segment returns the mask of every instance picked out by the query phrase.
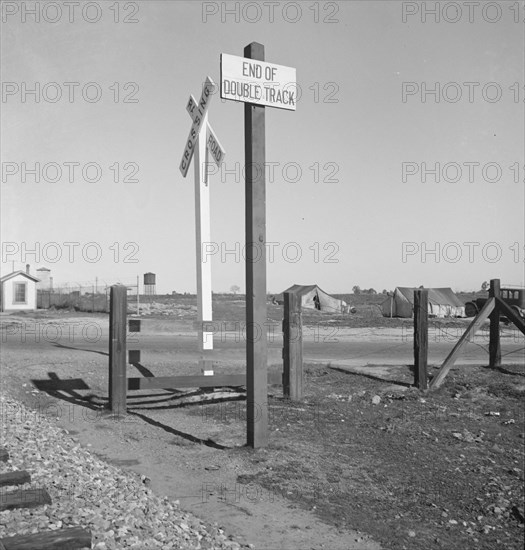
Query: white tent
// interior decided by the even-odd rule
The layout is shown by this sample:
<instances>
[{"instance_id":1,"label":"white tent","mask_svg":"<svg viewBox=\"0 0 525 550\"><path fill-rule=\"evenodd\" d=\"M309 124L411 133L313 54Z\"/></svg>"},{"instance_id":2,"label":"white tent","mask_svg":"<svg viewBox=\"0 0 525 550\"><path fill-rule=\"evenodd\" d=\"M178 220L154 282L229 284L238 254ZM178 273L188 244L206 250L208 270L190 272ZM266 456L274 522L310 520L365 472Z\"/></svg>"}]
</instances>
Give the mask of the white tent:
<instances>
[{"instance_id":1,"label":"white tent","mask_svg":"<svg viewBox=\"0 0 525 550\"><path fill-rule=\"evenodd\" d=\"M465 309L464 305L450 288L428 288L428 315L434 317L465 317ZM400 317L409 318L413 316L413 309L414 291L417 288L409 287L396 287L394 293L387 298L380 306L384 317Z\"/></svg>"},{"instance_id":2,"label":"white tent","mask_svg":"<svg viewBox=\"0 0 525 550\"><path fill-rule=\"evenodd\" d=\"M302 308L311 309L316 309L323 312L344 313L348 311L348 306L345 301L334 297L328 294L316 285L299 285L295 284L288 288L285 292L289 291L297 293L301 298L301 304ZM284 304L284 292L273 297L273 300L280 304Z\"/></svg>"}]
</instances>

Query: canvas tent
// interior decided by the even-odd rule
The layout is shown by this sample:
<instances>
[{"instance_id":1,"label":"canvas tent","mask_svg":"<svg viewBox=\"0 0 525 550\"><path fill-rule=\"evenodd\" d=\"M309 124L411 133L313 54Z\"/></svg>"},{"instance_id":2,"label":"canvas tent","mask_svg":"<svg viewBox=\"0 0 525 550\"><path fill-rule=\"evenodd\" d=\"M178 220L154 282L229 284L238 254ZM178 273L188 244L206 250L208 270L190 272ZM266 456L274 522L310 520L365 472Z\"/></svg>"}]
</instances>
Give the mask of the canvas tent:
<instances>
[{"instance_id":1,"label":"canvas tent","mask_svg":"<svg viewBox=\"0 0 525 550\"><path fill-rule=\"evenodd\" d=\"M288 288L285 292L288 291L296 292L301 298L301 302L302 308L315 309L325 312L338 313L345 313L348 309L347 303L324 292L321 288L316 285L299 285L295 284ZM284 302L284 292L273 297L273 301L283 305Z\"/></svg>"},{"instance_id":2,"label":"canvas tent","mask_svg":"<svg viewBox=\"0 0 525 550\"><path fill-rule=\"evenodd\" d=\"M465 317L465 311L464 304L460 301L451 288L428 288L428 312L429 316L442 317ZM384 317L404 317L409 318L413 316L413 309L414 291L417 288L409 287L396 287L395 291L380 306Z\"/></svg>"}]
</instances>

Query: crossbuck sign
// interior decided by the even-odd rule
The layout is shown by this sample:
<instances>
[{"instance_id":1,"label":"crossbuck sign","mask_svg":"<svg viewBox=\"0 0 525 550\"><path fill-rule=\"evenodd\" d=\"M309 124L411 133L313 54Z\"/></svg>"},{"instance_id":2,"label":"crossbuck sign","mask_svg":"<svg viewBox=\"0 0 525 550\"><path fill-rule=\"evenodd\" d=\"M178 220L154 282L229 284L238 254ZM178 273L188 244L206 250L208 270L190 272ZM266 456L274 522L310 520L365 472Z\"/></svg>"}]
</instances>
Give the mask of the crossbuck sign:
<instances>
[{"instance_id":1,"label":"crossbuck sign","mask_svg":"<svg viewBox=\"0 0 525 550\"><path fill-rule=\"evenodd\" d=\"M204 123L215 86L210 77L207 77L198 105L193 105L193 110L189 111L193 119L193 123L187 140L180 166L180 170L183 176L186 177L200 131L203 126L206 128ZM189 104L193 99L191 96Z\"/></svg>"},{"instance_id":2,"label":"crossbuck sign","mask_svg":"<svg viewBox=\"0 0 525 550\"><path fill-rule=\"evenodd\" d=\"M197 302L199 329L199 348L200 352L213 349L213 332L203 332L204 323L212 321L212 297L211 274L211 261L203 262L202 254L203 250L203 244L211 242L210 219L210 196L208 184L208 155L210 155L219 167L226 154L208 121L208 110L215 86L211 78L207 77L199 102L190 94L186 109L192 120L192 126L185 147L180 165L180 172L186 177L192 158L194 157L195 181L196 242L197 274ZM208 361L202 355L201 360L203 374L213 375L213 371Z\"/></svg>"}]
</instances>

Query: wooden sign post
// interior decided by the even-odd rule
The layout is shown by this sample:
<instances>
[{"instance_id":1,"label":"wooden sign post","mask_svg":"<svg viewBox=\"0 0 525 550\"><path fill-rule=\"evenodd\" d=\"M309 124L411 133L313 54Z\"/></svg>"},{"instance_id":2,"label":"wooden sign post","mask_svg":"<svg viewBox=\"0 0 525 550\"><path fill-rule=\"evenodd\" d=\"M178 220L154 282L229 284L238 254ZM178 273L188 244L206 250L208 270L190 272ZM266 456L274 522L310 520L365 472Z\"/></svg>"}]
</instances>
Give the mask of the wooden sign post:
<instances>
[{"instance_id":1,"label":"wooden sign post","mask_svg":"<svg viewBox=\"0 0 525 550\"><path fill-rule=\"evenodd\" d=\"M246 289L247 425L247 444L254 448L265 447L268 441L267 372L267 315L266 292L266 207L265 170L265 106L295 110L296 94L295 69L264 62L264 45L253 42L244 48L244 58L221 54L221 98L244 102L245 124L245 193Z\"/></svg>"},{"instance_id":2,"label":"wooden sign post","mask_svg":"<svg viewBox=\"0 0 525 550\"><path fill-rule=\"evenodd\" d=\"M265 145L265 107L245 102L244 110L245 138L245 170L246 176L245 187L246 299L247 375L247 444L255 448L266 446L268 441L267 376L267 345L266 266L266 232ZM256 42L245 47L244 54L246 58L264 61L264 47Z\"/></svg>"},{"instance_id":3,"label":"wooden sign post","mask_svg":"<svg viewBox=\"0 0 525 550\"><path fill-rule=\"evenodd\" d=\"M180 165L180 170L185 178L187 174L191 160L194 155L195 193L196 247L197 292L198 336L201 369L204 375L213 375L212 362L205 359L204 351L213 349L213 333L203 330L205 322L212 322L212 303L211 262L209 258L203 260L203 244L211 242L210 213L210 197L208 181L208 152L210 151L216 163L220 164L224 157L224 151L209 124L207 112L215 86L212 80L208 77L204 85L201 97L198 104L191 95L186 108L193 122Z\"/></svg>"}]
</instances>

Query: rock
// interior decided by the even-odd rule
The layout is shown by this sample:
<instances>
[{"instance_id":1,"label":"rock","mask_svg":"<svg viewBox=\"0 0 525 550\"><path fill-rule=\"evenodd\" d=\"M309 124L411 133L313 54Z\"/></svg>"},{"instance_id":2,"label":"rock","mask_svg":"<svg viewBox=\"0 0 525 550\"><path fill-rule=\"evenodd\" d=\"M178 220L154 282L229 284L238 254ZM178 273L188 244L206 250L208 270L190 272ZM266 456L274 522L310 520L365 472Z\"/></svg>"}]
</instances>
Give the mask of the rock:
<instances>
[{"instance_id":1,"label":"rock","mask_svg":"<svg viewBox=\"0 0 525 550\"><path fill-rule=\"evenodd\" d=\"M381 398L377 395L374 395L372 399L372 404L377 405L381 402Z\"/></svg>"},{"instance_id":2,"label":"rock","mask_svg":"<svg viewBox=\"0 0 525 550\"><path fill-rule=\"evenodd\" d=\"M511 507L511 511L513 515L520 523L524 523L524 511L523 506L522 504L521 508L515 505Z\"/></svg>"},{"instance_id":3,"label":"rock","mask_svg":"<svg viewBox=\"0 0 525 550\"><path fill-rule=\"evenodd\" d=\"M89 525L93 539L93 548L100 550L115 550L119 548L142 550L153 548L241 548L234 540L227 541L223 531L218 533L217 528L204 526L196 517L180 511L178 503L170 501L167 497L160 498L146 487L150 482L149 477L122 470L101 460L84 447L75 442L46 415L35 415L15 400L0 392L0 408L17 410L21 414L14 415L9 423L0 423L0 438L4 446L17 449L11 456L9 466L13 470L28 469L37 481L47 487L52 495L52 504L36 509L22 509L4 512L0 516L2 536L26 534L20 531L33 532L50 530L57 531L71 525Z\"/></svg>"}]
</instances>

